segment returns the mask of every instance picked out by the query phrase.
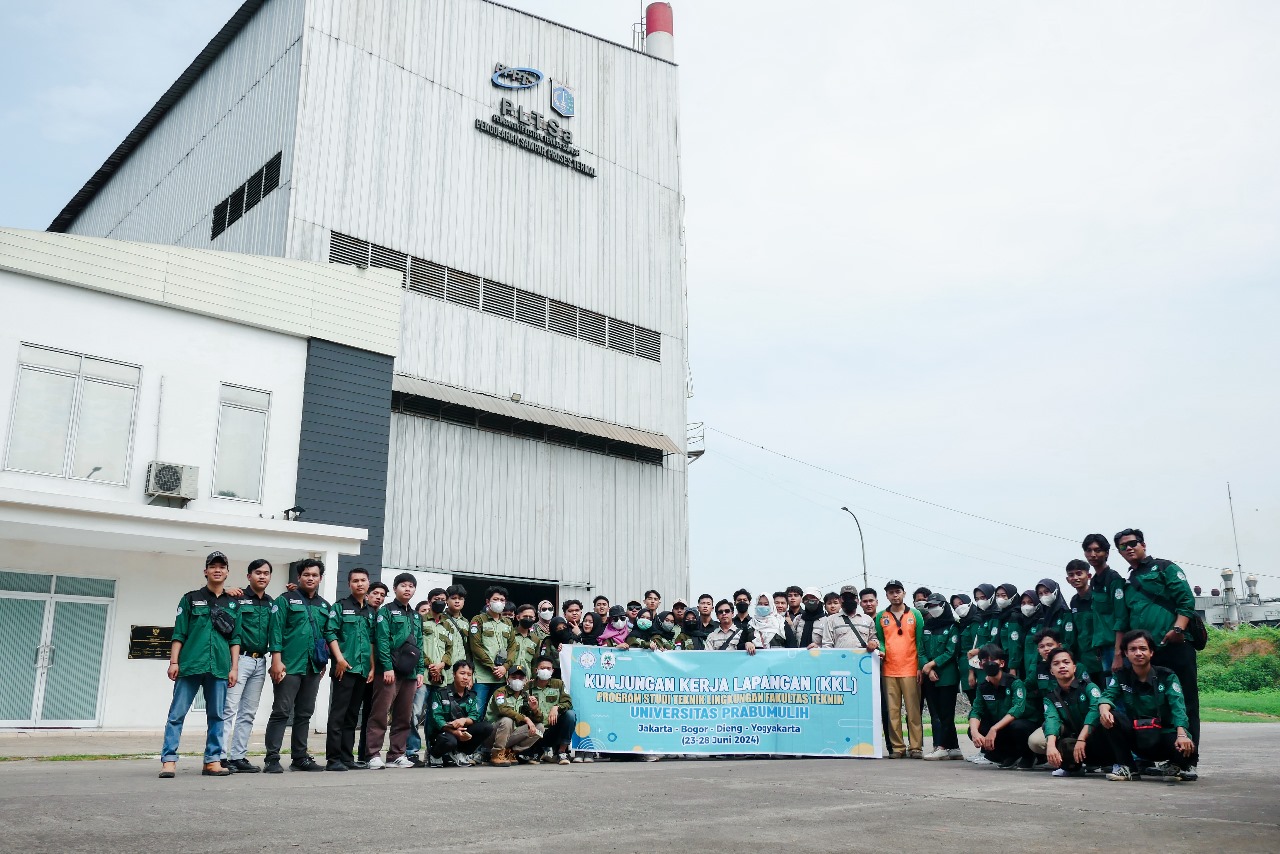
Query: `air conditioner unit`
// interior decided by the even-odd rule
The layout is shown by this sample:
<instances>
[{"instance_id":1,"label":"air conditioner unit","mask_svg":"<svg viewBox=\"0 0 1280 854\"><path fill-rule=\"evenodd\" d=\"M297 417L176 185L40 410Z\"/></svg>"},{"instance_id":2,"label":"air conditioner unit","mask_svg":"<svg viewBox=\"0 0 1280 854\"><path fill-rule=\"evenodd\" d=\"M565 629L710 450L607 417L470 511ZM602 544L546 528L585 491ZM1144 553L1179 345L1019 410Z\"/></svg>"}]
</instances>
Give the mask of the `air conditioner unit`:
<instances>
[{"instance_id":1,"label":"air conditioner unit","mask_svg":"<svg viewBox=\"0 0 1280 854\"><path fill-rule=\"evenodd\" d=\"M149 496L159 496L195 500L198 494L199 467L156 461L148 463L145 494Z\"/></svg>"}]
</instances>

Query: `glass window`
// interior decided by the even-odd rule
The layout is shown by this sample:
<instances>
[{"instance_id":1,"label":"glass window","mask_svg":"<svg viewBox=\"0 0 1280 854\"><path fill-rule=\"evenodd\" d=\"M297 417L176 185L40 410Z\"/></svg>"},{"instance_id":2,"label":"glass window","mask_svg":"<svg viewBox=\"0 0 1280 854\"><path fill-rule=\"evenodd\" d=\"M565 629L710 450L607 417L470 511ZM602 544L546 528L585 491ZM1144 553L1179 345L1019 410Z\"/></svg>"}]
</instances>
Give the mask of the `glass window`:
<instances>
[{"instance_id":1,"label":"glass window","mask_svg":"<svg viewBox=\"0 0 1280 854\"><path fill-rule=\"evenodd\" d=\"M137 367L26 344L20 347L20 364L5 464L8 469L122 485L126 483L136 393L141 371Z\"/></svg>"},{"instance_id":2,"label":"glass window","mask_svg":"<svg viewBox=\"0 0 1280 854\"><path fill-rule=\"evenodd\" d=\"M260 502L270 397L269 393L224 384L221 395L214 481L214 496Z\"/></svg>"}]
</instances>

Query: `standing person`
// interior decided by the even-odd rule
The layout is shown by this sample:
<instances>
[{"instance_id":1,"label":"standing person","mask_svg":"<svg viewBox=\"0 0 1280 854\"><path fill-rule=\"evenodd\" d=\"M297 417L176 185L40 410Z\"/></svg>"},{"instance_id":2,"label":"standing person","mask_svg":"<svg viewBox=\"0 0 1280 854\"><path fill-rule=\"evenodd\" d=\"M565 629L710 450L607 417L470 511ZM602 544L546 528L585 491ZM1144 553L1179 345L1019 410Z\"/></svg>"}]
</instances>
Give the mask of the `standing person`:
<instances>
[{"instance_id":1,"label":"standing person","mask_svg":"<svg viewBox=\"0 0 1280 854\"><path fill-rule=\"evenodd\" d=\"M912 594L912 607L923 614L928 598L933 594L929 588L921 586L916 589Z\"/></svg>"},{"instance_id":2,"label":"standing person","mask_svg":"<svg viewBox=\"0 0 1280 854\"><path fill-rule=\"evenodd\" d=\"M366 599L370 582L367 571L358 567L350 570L348 577L349 594L330 608L328 621L338 646L331 673L331 691L327 726L325 770L335 772L367 768L367 764L359 762L355 755L355 735L365 688L372 680L373 628L376 612Z\"/></svg>"},{"instance_id":3,"label":"standing person","mask_svg":"<svg viewBox=\"0 0 1280 854\"><path fill-rule=\"evenodd\" d=\"M1131 566L1124 600L1131 629L1147 631L1155 640L1152 649L1152 665L1173 671L1179 681L1188 721L1187 731L1194 746L1189 765L1180 776L1185 780L1196 780L1200 736L1199 698L1196 650L1187 636L1188 627L1196 616L1194 595L1183 571L1171 561L1148 556L1143 531L1129 528L1114 535L1116 547Z\"/></svg>"},{"instance_id":4,"label":"standing person","mask_svg":"<svg viewBox=\"0 0 1280 854\"><path fill-rule=\"evenodd\" d=\"M1019 609L1020 597L1016 584L1006 583L997 586L993 592L995 630L989 643L994 643L1006 652L1009 657L1008 665L1009 671L1015 678L1021 675L1025 637L1024 616Z\"/></svg>"},{"instance_id":5,"label":"standing person","mask_svg":"<svg viewBox=\"0 0 1280 854\"><path fill-rule=\"evenodd\" d=\"M1034 634L1043 629L1054 629L1060 636L1061 646L1075 652L1078 645L1077 639L1079 635L1074 620L1074 616L1063 596L1059 584L1052 579L1046 578L1040 580L1036 586L1035 593L1039 610L1035 623L1030 628L1029 634Z\"/></svg>"},{"instance_id":6,"label":"standing person","mask_svg":"<svg viewBox=\"0 0 1280 854\"><path fill-rule=\"evenodd\" d=\"M889 758L900 759L906 757L918 759L923 758L923 742L919 661L919 654L923 647L923 618L919 612L905 604L905 589L900 581L890 580L884 589L890 605L877 616L877 639L885 654L883 669L889 714L891 742ZM908 722L909 752L903 740L901 710L905 703Z\"/></svg>"},{"instance_id":7,"label":"standing person","mask_svg":"<svg viewBox=\"0 0 1280 854\"><path fill-rule=\"evenodd\" d=\"M608 618L608 624L598 637L598 645L623 649L629 649L628 639L631 632L631 622L625 609L621 606L612 606Z\"/></svg>"},{"instance_id":8,"label":"standing person","mask_svg":"<svg viewBox=\"0 0 1280 854\"><path fill-rule=\"evenodd\" d=\"M693 633L703 641L716 627L717 622L713 613L714 609L714 599L710 594L704 593L699 596L697 602L697 623Z\"/></svg>"},{"instance_id":9,"label":"standing person","mask_svg":"<svg viewBox=\"0 0 1280 854\"><path fill-rule=\"evenodd\" d=\"M408 759L416 764L417 752L422 744L430 745L432 739L430 705L434 697L452 681L451 667L457 655L453 642L453 633L444 616L448 608L446 589L434 588L428 595L427 607L422 618L422 646L425 668L423 686L415 692L412 728L406 746ZM427 750L421 763L434 767L442 766L442 761Z\"/></svg>"},{"instance_id":10,"label":"standing person","mask_svg":"<svg viewBox=\"0 0 1280 854\"><path fill-rule=\"evenodd\" d=\"M952 610L941 594L931 593L925 603L925 620L919 657L922 680L922 690L930 715L934 750L922 758L926 760L961 760L965 757L960 749L955 725L956 703L959 679L957 665L960 654L959 633Z\"/></svg>"},{"instance_id":11,"label":"standing person","mask_svg":"<svg viewBox=\"0 0 1280 854\"><path fill-rule=\"evenodd\" d=\"M818 624L826 615L823 609L819 589L810 587L803 591L802 608L799 615L793 617L792 621L793 629L797 637L797 644L799 648L810 649L817 648L821 641L821 631Z\"/></svg>"},{"instance_id":12,"label":"standing person","mask_svg":"<svg viewBox=\"0 0 1280 854\"><path fill-rule=\"evenodd\" d=\"M1019 612L1020 634L1022 645L1022 661L1016 665L1018 674L1023 681L1029 684L1034 683L1036 663L1041 659L1032 639L1037 629L1043 609L1038 600L1035 590L1026 590L1021 593L1019 599Z\"/></svg>"},{"instance_id":13,"label":"standing person","mask_svg":"<svg viewBox=\"0 0 1280 854\"><path fill-rule=\"evenodd\" d=\"M788 602L788 611L786 615L787 619L791 622L794 628L799 632L796 622L799 619L803 609L804 590L800 587L796 585L789 585L785 591Z\"/></svg>"},{"instance_id":14,"label":"standing person","mask_svg":"<svg viewBox=\"0 0 1280 854\"><path fill-rule=\"evenodd\" d=\"M372 707L374 688L372 681L365 684L360 708L360 725L357 744L358 765L367 768L369 757L367 746L367 729ZM381 581L376 581L370 584L366 599L368 605L373 609L375 620L377 611L380 609L389 593L389 589L386 584Z\"/></svg>"},{"instance_id":15,"label":"standing person","mask_svg":"<svg viewBox=\"0 0 1280 854\"><path fill-rule=\"evenodd\" d=\"M598 626L607 624L607 619L611 605L610 600L605 595L597 595L593 600L593 610L597 617L596 621Z\"/></svg>"},{"instance_id":16,"label":"standing person","mask_svg":"<svg viewBox=\"0 0 1280 854\"><path fill-rule=\"evenodd\" d=\"M734 608L727 600L723 599L715 605L715 613L719 622L718 627L705 638L705 649L716 651L744 650L750 655L754 655L756 651L753 633L749 625L745 627L738 625L734 617Z\"/></svg>"},{"instance_id":17,"label":"standing person","mask_svg":"<svg viewBox=\"0 0 1280 854\"><path fill-rule=\"evenodd\" d=\"M451 660L454 664L467 658L469 654L469 621L463 612L467 594L466 588L459 584L453 584L446 588L446 608L441 623L449 638L448 644L451 649ZM452 681L451 674L444 677L447 685Z\"/></svg>"},{"instance_id":18,"label":"standing person","mask_svg":"<svg viewBox=\"0 0 1280 854\"><path fill-rule=\"evenodd\" d=\"M1103 653L1113 648L1114 640L1109 623L1101 618L1094 608L1094 599L1090 583L1090 565L1083 560L1075 559L1066 564L1066 581L1076 591L1068 606L1071 613L1076 635L1075 666L1096 685L1105 686L1104 670L1102 664Z\"/></svg>"},{"instance_id":19,"label":"standing person","mask_svg":"<svg viewBox=\"0 0 1280 854\"><path fill-rule=\"evenodd\" d=\"M559 670L560 650L565 645L571 645L578 642L573 633L567 621L562 617L555 617L550 621L548 636L540 642L537 655L550 657L557 671Z\"/></svg>"},{"instance_id":20,"label":"standing person","mask_svg":"<svg viewBox=\"0 0 1280 854\"><path fill-rule=\"evenodd\" d=\"M1197 776L1192 763L1197 748L1189 734L1189 721L1184 702L1185 691L1175 672L1170 669L1153 665L1153 649L1157 643L1151 633L1141 628L1126 633L1122 644L1129 664L1113 676L1099 704L1099 718L1110 743L1116 764L1106 778L1113 781L1140 779L1141 774L1132 761L1134 753L1148 761L1167 761L1163 774L1168 779L1195 781Z\"/></svg>"},{"instance_id":21,"label":"standing person","mask_svg":"<svg viewBox=\"0 0 1280 854\"><path fill-rule=\"evenodd\" d=\"M662 600L661 594L656 590L652 589L645 592L644 597L644 606L650 610L654 614L661 610Z\"/></svg>"},{"instance_id":22,"label":"standing person","mask_svg":"<svg viewBox=\"0 0 1280 854\"><path fill-rule=\"evenodd\" d=\"M736 612L734 620L735 624L741 627L748 625L751 619L751 593L745 589L740 589L734 592L733 601L734 607Z\"/></svg>"},{"instance_id":23,"label":"standing person","mask_svg":"<svg viewBox=\"0 0 1280 854\"><path fill-rule=\"evenodd\" d=\"M543 713L537 700L531 696L527 689L527 673L522 666L516 665L507 670L507 682L493 691L486 715L486 720L494 725L489 764L495 767L508 767L516 764L520 755L534 745L543 736Z\"/></svg>"},{"instance_id":24,"label":"standing person","mask_svg":"<svg viewBox=\"0 0 1280 854\"><path fill-rule=\"evenodd\" d=\"M635 649L642 649L654 651L658 650L657 641L659 632L655 625L655 615L646 607L640 610L637 615L635 628L631 631L628 637L628 647Z\"/></svg>"},{"instance_id":25,"label":"standing person","mask_svg":"<svg viewBox=\"0 0 1280 854\"><path fill-rule=\"evenodd\" d=\"M980 612L974 606L970 597L964 594L957 594L952 599L952 605L956 620L958 639L957 673L959 690L965 693L971 704L980 672L976 666L977 662L976 650L984 641L981 634L984 622L980 617Z\"/></svg>"},{"instance_id":26,"label":"standing person","mask_svg":"<svg viewBox=\"0 0 1280 854\"><path fill-rule=\"evenodd\" d=\"M1090 583L1094 611L1098 626L1097 642L1101 645L1104 633L1111 632L1114 636L1112 645L1101 652L1101 670L1105 674L1121 669L1124 664L1121 646L1123 635L1129 630L1125 579L1108 565L1110 542L1102 534L1090 534L1084 538L1082 545L1085 557L1093 571Z\"/></svg>"},{"instance_id":27,"label":"standing person","mask_svg":"<svg viewBox=\"0 0 1280 854\"><path fill-rule=\"evenodd\" d=\"M416 577L406 572L396 576L393 583L394 599L380 607L375 621L374 636L375 663L374 674L374 699L368 731L369 769L416 767L405 754L412 720L414 695L424 682L425 662L422 652L423 632L421 618L410 602L416 590ZM382 760L381 753L388 726L390 714L390 739L386 762Z\"/></svg>"},{"instance_id":28,"label":"standing person","mask_svg":"<svg viewBox=\"0 0 1280 854\"><path fill-rule=\"evenodd\" d=\"M598 623L598 618L594 611L583 613L581 623L581 637L577 642L586 645L594 646L598 645L600 632L603 630L603 623Z\"/></svg>"},{"instance_id":29,"label":"standing person","mask_svg":"<svg viewBox=\"0 0 1280 854\"><path fill-rule=\"evenodd\" d=\"M822 647L873 651L879 648L875 630L875 621L861 611L858 597L853 588L847 588L837 598L838 611L824 617L821 625Z\"/></svg>"},{"instance_id":30,"label":"standing person","mask_svg":"<svg viewBox=\"0 0 1280 854\"><path fill-rule=\"evenodd\" d=\"M878 592L871 588L864 588L858 592L860 605L863 612L874 621L879 611Z\"/></svg>"},{"instance_id":31,"label":"standing person","mask_svg":"<svg viewBox=\"0 0 1280 854\"><path fill-rule=\"evenodd\" d=\"M682 648L686 650L701 650L705 648L705 636L702 632L698 614L696 610L687 610L681 628L681 636L684 642Z\"/></svg>"},{"instance_id":32,"label":"standing person","mask_svg":"<svg viewBox=\"0 0 1280 854\"><path fill-rule=\"evenodd\" d=\"M431 710L434 730L437 734L430 750L432 756L441 759L444 767L468 767L473 764L472 755L478 752L480 746L493 736L493 725L483 720L484 712L479 703L479 699L472 687L473 666L469 660L463 659L454 664L452 684L432 701Z\"/></svg>"},{"instance_id":33,"label":"standing person","mask_svg":"<svg viewBox=\"0 0 1280 854\"><path fill-rule=\"evenodd\" d=\"M780 612L776 610L768 595L763 593L758 597L750 623L758 645L763 648L793 648L797 645L794 632ZM785 594L783 598L785 604Z\"/></svg>"},{"instance_id":34,"label":"standing person","mask_svg":"<svg viewBox=\"0 0 1280 854\"><path fill-rule=\"evenodd\" d=\"M534 631L537 625L537 618L534 606L527 604L522 604L515 609L512 632L509 637L506 655L507 667L518 664L528 671L537 652L540 639Z\"/></svg>"},{"instance_id":35,"label":"standing person","mask_svg":"<svg viewBox=\"0 0 1280 854\"><path fill-rule=\"evenodd\" d=\"M1056 648L1049 653L1048 665L1054 681L1053 686L1043 697L1044 721L1042 738L1031 735L1028 743L1034 752L1046 754L1047 764L1054 769L1053 776L1083 776L1087 767L1100 767L1112 763L1111 750L1104 735L1097 732L1100 728L1098 708L1103 695L1098 685L1078 676L1073 654L1068 649Z\"/></svg>"},{"instance_id":36,"label":"standing person","mask_svg":"<svg viewBox=\"0 0 1280 854\"><path fill-rule=\"evenodd\" d=\"M688 609L687 603L679 598L673 603L671 611L677 624L683 624L684 617Z\"/></svg>"},{"instance_id":37,"label":"standing person","mask_svg":"<svg viewBox=\"0 0 1280 854\"><path fill-rule=\"evenodd\" d=\"M544 599L539 602L537 606L537 621L531 629L531 633L539 643L548 636L550 629L550 622L552 618L556 616L554 604L549 600Z\"/></svg>"},{"instance_id":38,"label":"standing person","mask_svg":"<svg viewBox=\"0 0 1280 854\"><path fill-rule=\"evenodd\" d=\"M655 629L652 639L651 648L657 651L669 651L684 648L684 639L673 613L668 611L661 611L655 617Z\"/></svg>"},{"instance_id":39,"label":"standing person","mask_svg":"<svg viewBox=\"0 0 1280 854\"><path fill-rule=\"evenodd\" d=\"M569 747L576 724L576 718L573 712L571 699L561 679L554 677L555 661L546 655L535 658L533 680L528 687L529 694L536 700L536 705L543 712L545 727L543 739L544 750L540 761L548 763L554 761L561 766L570 764Z\"/></svg>"},{"instance_id":40,"label":"standing person","mask_svg":"<svg viewBox=\"0 0 1280 854\"><path fill-rule=\"evenodd\" d=\"M225 730L230 736L227 757L223 764L233 773L258 773L261 769L247 760L247 752L253 724L256 718L269 663L268 630L272 600L265 593L273 572L273 566L264 559L256 559L248 565L247 577L248 587L235 596L239 621L239 657L236 683L228 688L226 700Z\"/></svg>"},{"instance_id":41,"label":"standing person","mask_svg":"<svg viewBox=\"0 0 1280 854\"><path fill-rule=\"evenodd\" d=\"M202 776L229 776L232 772L222 766L221 759L225 752L225 733L224 726L227 687L236 685L239 654L237 602L224 589L228 571L228 560L222 552L216 550L207 556L204 573L207 585L180 597L172 638L168 676L174 683L173 697L166 721L161 757L160 778L175 778L179 744L186 715L193 703L198 689L204 695L208 727Z\"/></svg>"},{"instance_id":42,"label":"standing person","mask_svg":"<svg viewBox=\"0 0 1280 854\"><path fill-rule=\"evenodd\" d=\"M335 634L328 620L331 605L318 593L324 570L324 562L310 557L299 564L296 590L288 590L276 599L271 610L269 647L272 654L270 674L274 683L273 702L265 736L266 750L264 773L284 773L280 763L284 729L291 726L291 768L296 771L325 771L308 752L308 736L318 690L330 656L340 654Z\"/></svg>"},{"instance_id":43,"label":"standing person","mask_svg":"<svg viewBox=\"0 0 1280 854\"><path fill-rule=\"evenodd\" d=\"M980 651L980 658L986 678L979 684L969 718L969 735L975 746L984 753L986 759L1002 770L1011 770L1020 766L1031 767L1034 762L1034 754L1029 745L1029 738L1038 725L1026 717L1026 693L1022 682L1008 671L1010 655L994 644L987 644Z\"/></svg>"},{"instance_id":44,"label":"standing person","mask_svg":"<svg viewBox=\"0 0 1280 854\"><path fill-rule=\"evenodd\" d=\"M583 613L583 607L581 602L575 599L571 599L566 601L562 607L564 618L568 626L569 631L576 639L581 637L581 621Z\"/></svg>"},{"instance_id":45,"label":"standing person","mask_svg":"<svg viewBox=\"0 0 1280 854\"><path fill-rule=\"evenodd\" d=\"M485 590L485 611L471 619L469 627L469 643L470 657L474 666L474 688L482 708L487 708L488 699L494 688L506 681L506 655L513 627L503 614L508 595L507 589L499 585L492 585Z\"/></svg>"}]
</instances>

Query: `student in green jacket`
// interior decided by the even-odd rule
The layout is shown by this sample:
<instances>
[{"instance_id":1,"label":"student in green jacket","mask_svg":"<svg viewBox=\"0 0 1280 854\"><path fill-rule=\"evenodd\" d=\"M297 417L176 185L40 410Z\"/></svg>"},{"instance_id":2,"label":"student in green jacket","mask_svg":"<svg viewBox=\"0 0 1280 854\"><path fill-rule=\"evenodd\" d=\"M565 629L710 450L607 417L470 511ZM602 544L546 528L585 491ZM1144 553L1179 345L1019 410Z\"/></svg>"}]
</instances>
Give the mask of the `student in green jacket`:
<instances>
[{"instance_id":1,"label":"student in green jacket","mask_svg":"<svg viewBox=\"0 0 1280 854\"><path fill-rule=\"evenodd\" d=\"M1028 636L1032 636L1044 629L1054 629L1060 637L1060 645L1075 652L1077 648L1077 634L1073 615L1061 593L1060 585L1052 579L1044 578L1037 583L1034 593L1037 609L1028 628ZM1024 653L1024 657L1029 663L1027 670L1022 677L1027 678L1031 675L1033 666L1040 660L1040 656L1028 648Z\"/></svg>"},{"instance_id":2,"label":"student in green jacket","mask_svg":"<svg viewBox=\"0 0 1280 854\"><path fill-rule=\"evenodd\" d=\"M338 647L332 670L326 748L326 771L333 772L367 768L355 758L355 737L365 687L373 680L372 652L373 648L373 627L376 611L366 599L370 580L365 568L355 567L348 574L349 594L330 608L329 625L335 636Z\"/></svg>"},{"instance_id":3,"label":"student in green jacket","mask_svg":"<svg viewBox=\"0 0 1280 854\"><path fill-rule=\"evenodd\" d=\"M1081 776L1087 767L1099 767L1111 764L1112 756L1109 744L1100 730L1098 709L1103 694L1098 685L1079 676L1073 653L1069 650L1059 647L1049 651L1048 665L1054 684L1043 696L1044 723L1042 738L1032 737L1029 743L1034 751L1045 755L1049 766L1054 767L1053 776Z\"/></svg>"},{"instance_id":4,"label":"student in green jacket","mask_svg":"<svg viewBox=\"0 0 1280 854\"><path fill-rule=\"evenodd\" d=\"M480 746L493 736L493 725L485 721L479 698L472 686L473 667L469 660L463 659L452 665L453 679L450 686L436 695L431 702L433 729L437 734L433 741L430 751L433 756L442 759L443 767L468 767L474 764L473 756L479 752Z\"/></svg>"},{"instance_id":5,"label":"student in green jacket","mask_svg":"<svg viewBox=\"0 0 1280 854\"><path fill-rule=\"evenodd\" d=\"M971 704L981 670L973 665L977 663L977 650L985 641L983 631L985 624L982 614L975 606L970 597L964 594L954 594L951 599L951 606L956 618L958 645L956 665L959 691L965 693Z\"/></svg>"},{"instance_id":6,"label":"student in green jacket","mask_svg":"<svg viewBox=\"0 0 1280 854\"><path fill-rule=\"evenodd\" d=\"M974 744L989 762L1004 770L1032 766L1035 758L1027 741L1038 725L1027 717L1026 692L1022 682L1008 672L1009 653L994 644L989 644L980 649L980 658L986 678L979 684L969 718L969 735Z\"/></svg>"},{"instance_id":7,"label":"student in green jacket","mask_svg":"<svg viewBox=\"0 0 1280 854\"><path fill-rule=\"evenodd\" d=\"M1024 674L1023 663L1025 639L1025 629L1023 621L1023 615L1019 609L1020 595L1015 584L1005 583L996 587L993 596L995 616L995 631L989 643L995 643L1009 655L1009 672L1017 678Z\"/></svg>"},{"instance_id":8,"label":"student in green jacket","mask_svg":"<svg viewBox=\"0 0 1280 854\"><path fill-rule=\"evenodd\" d=\"M961 760L965 757L960 749L955 724L956 701L959 689L959 679L956 663L960 657L960 634L952 610L940 593L931 593L925 603L925 621L922 634L923 642L919 655L923 695L930 714L934 750L922 757L926 760Z\"/></svg>"},{"instance_id":9,"label":"student in green jacket","mask_svg":"<svg viewBox=\"0 0 1280 854\"><path fill-rule=\"evenodd\" d=\"M485 611L472 618L469 625L469 657L475 667L474 688L483 708L487 707L488 698L494 689L506 681L506 655L513 627L510 620L506 619L503 614L509 593L505 587L493 584L485 590Z\"/></svg>"},{"instance_id":10,"label":"student in green jacket","mask_svg":"<svg viewBox=\"0 0 1280 854\"><path fill-rule=\"evenodd\" d=\"M570 696L562 680L554 677L556 663L550 656L540 655L534 661L533 678L527 689L530 696L535 699L538 707L544 715L545 729L541 744L543 752L540 758L542 762L556 761L560 765L570 765L569 747L576 723Z\"/></svg>"},{"instance_id":11,"label":"student in green jacket","mask_svg":"<svg viewBox=\"0 0 1280 854\"><path fill-rule=\"evenodd\" d=\"M1113 639L1109 622L1101 618L1094 608L1095 600L1090 584L1090 565L1083 560L1077 559L1069 562L1066 567L1066 581L1075 592L1069 603L1076 634L1076 645L1077 667L1096 685L1105 686L1105 677L1102 661L1104 653L1112 649Z\"/></svg>"},{"instance_id":12,"label":"student in green jacket","mask_svg":"<svg viewBox=\"0 0 1280 854\"><path fill-rule=\"evenodd\" d=\"M1084 538L1082 545L1086 561L1092 570L1089 587L1092 598L1092 609L1097 618L1099 636L1111 637L1111 647L1103 651L1101 658L1102 672L1108 674L1124 667L1123 651L1121 646L1123 634L1129 630L1126 596L1126 581L1122 575L1108 566L1110 543L1102 534L1090 534Z\"/></svg>"},{"instance_id":13,"label":"student in green jacket","mask_svg":"<svg viewBox=\"0 0 1280 854\"><path fill-rule=\"evenodd\" d=\"M410 603L416 591L416 577L405 571L395 577L392 588L394 597L380 608L375 621L374 636L375 658L374 699L366 735L370 769L416 767L406 754L409 733L412 727L413 701L417 690L424 683L425 661L422 652L422 624L420 615ZM390 715L390 736L386 762L380 755L388 727L388 715Z\"/></svg>"},{"instance_id":14,"label":"student in green jacket","mask_svg":"<svg viewBox=\"0 0 1280 854\"><path fill-rule=\"evenodd\" d=\"M1106 779L1116 781L1140 780L1141 774L1133 763L1132 756L1136 754L1148 761L1166 763L1163 773L1166 780L1195 780L1190 763L1196 747L1189 735L1189 723L1181 684L1174 671L1151 664L1156 641L1149 631L1138 629L1125 634L1123 641L1128 666L1113 676L1099 705L1099 718L1109 739L1116 763Z\"/></svg>"},{"instance_id":15,"label":"student in green jacket","mask_svg":"<svg viewBox=\"0 0 1280 854\"><path fill-rule=\"evenodd\" d=\"M206 558L205 571L206 585L180 597L172 638L168 676L174 683L173 696L166 723L161 755L162 767L159 778L175 777L179 743L185 718L199 690L204 694L208 727L202 775L222 777L232 774L222 766L221 758L225 751L225 733L224 724L227 687L236 684L239 644L233 643L238 627L237 603L224 589L229 563L223 552L215 551Z\"/></svg>"},{"instance_id":16,"label":"student in green jacket","mask_svg":"<svg viewBox=\"0 0 1280 854\"><path fill-rule=\"evenodd\" d=\"M508 643L506 654L508 666L519 665L529 670L537 653L541 638L533 631L537 624L537 616L533 604L522 604L515 609L512 630Z\"/></svg>"}]
</instances>

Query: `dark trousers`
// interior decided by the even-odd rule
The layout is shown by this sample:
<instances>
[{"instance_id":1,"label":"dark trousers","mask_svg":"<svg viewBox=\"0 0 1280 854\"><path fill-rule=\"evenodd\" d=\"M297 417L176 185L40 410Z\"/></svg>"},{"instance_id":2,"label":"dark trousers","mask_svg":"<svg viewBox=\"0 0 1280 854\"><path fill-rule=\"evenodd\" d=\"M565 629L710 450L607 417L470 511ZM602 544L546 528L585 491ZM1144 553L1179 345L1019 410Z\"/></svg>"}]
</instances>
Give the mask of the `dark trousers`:
<instances>
[{"instance_id":1,"label":"dark trousers","mask_svg":"<svg viewBox=\"0 0 1280 854\"><path fill-rule=\"evenodd\" d=\"M366 682L366 676L347 671L341 678L331 678L331 692L326 743L326 761L331 762L337 761L346 764L354 763L355 738Z\"/></svg>"},{"instance_id":2,"label":"dark trousers","mask_svg":"<svg viewBox=\"0 0 1280 854\"><path fill-rule=\"evenodd\" d=\"M562 745L569 745L575 728L577 719L574 710L562 710L557 713L557 721L555 725L546 726L539 748L550 748L555 751L559 750Z\"/></svg>"},{"instance_id":3,"label":"dark trousers","mask_svg":"<svg viewBox=\"0 0 1280 854\"><path fill-rule=\"evenodd\" d=\"M983 750L983 755L989 760L998 764L1003 764L1016 759L1030 765L1036 756L1029 746L1029 737L1038 727L1036 723L1027 720L1015 719L997 732L994 750ZM986 735L988 731L997 721L980 721L979 726L979 734Z\"/></svg>"},{"instance_id":4,"label":"dark trousers","mask_svg":"<svg viewBox=\"0 0 1280 854\"><path fill-rule=\"evenodd\" d=\"M1154 762L1170 760L1178 767L1184 769L1194 764L1193 759L1184 756L1175 749L1176 732L1162 732L1155 745L1139 749L1137 742L1137 735L1131 720L1123 710L1113 707L1112 711L1115 722L1113 727L1103 729L1107 736L1115 762L1134 769L1133 755L1137 753L1141 758Z\"/></svg>"},{"instance_id":5,"label":"dark trousers","mask_svg":"<svg viewBox=\"0 0 1280 854\"><path fill-rule=\"evenodd\" d=\"M1086 750L1085 765L1092 766L1106 767L1113 764L1113 752L1108 738L1103 736L1099 727L1092 729L1086 741ZM1074 751L1077 741L1075 737L1057 737L1055 745L1062 757L1062 768L1070 771L1079 769L1080 765L1074 761Z\"/></svg>"},{"instance_id":6,"label":"dark trousers","mask_svg":"<svg viewBox=\"0 0 1280 854\"><path fill-rule=\"evenodd\" d=\"M1157 648L1152 658L1152 664L1170 669L1176 674L1181 684L1184 701L1189 722L1188 734L1196 747L1188 761L1190 765L1199 765L1200 729L1199 698L1196 650L1188 640L1181 643L1171 644Z\"/></svg>"},{"instance_id":7,"label":"dark trousers","mask_svg":"<svg viewBox=\"0 0 1280 854\"><path fill-rule=\"evenodd\" d=\"M266 764L279 763L284 731L292 718L291 749L291 759L296 763L308 757L308 734L322 675L317 672L305 675L287 675L278 683L274 685L273 703L265 734L266 756Z\"/></svg>"},{"instance_id":8,"label":"dark trousers","mask_svg":"<svg viewBox=\"0 0 1280 854\"><path fill-rule=\"evenodd\" d=\"M359 761L367 762L369 758L367 743L367 728L372 709L373 693L373 683L365 683L359 703L360 722L358 744L357 743Z\"/></svg>"},{"instance_id":9,"label":"dark trousers","mask_svg":"<svg viewBox=\"0 0 1280 854\"><path fill-rule=\"evenodd\" d=\"M390 717L390 736L386 762L393 762L406 753L408 736L412 726L414 696L417 688L416 679L402 679L395 675L390 685L385 683L383 673L376 673L373 683L374 699L367 731L367 747L371 756L380 755L388 728L388 713Z\"/></svg>"},{"instance_id":10,"label":"dark trousers","mask_svg":"<svg viewBox=\"0 0 1280 854\"><path fill-rule=\"evenodd\" d=\"M431 749L431 754L436 757L442 757L449 753L460 752L467 754L474 753L494 735L494 724L482 721L477 721L466 727L466 731L473 735L469 741L461 742L448 730L444 730L434 738Z\"/></svg>"},{"instance_id":11,"label":"dark trousers","mask_svg":"<svg viewBox=\"0 0 1280 854\"><path fill-rule=\"evenodd\" d=\"M888 706L886 683L882 675L880 681L882 727L884 742L886 749L891 749L892 742Z\"/></svg>"},{"instance_id":12,"label":"dark trousers","mask_svg":"<svg viewBox=\"0 0 1280 854\"><path fill-rule=\"evenodd\" d=\"M922 691L930 714L933 744L935 748L959 749L958 734L954 723L958 690L958 685L943 686L933 682L926 676L922 685Z\"/></svg>"}]
</instances>

